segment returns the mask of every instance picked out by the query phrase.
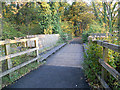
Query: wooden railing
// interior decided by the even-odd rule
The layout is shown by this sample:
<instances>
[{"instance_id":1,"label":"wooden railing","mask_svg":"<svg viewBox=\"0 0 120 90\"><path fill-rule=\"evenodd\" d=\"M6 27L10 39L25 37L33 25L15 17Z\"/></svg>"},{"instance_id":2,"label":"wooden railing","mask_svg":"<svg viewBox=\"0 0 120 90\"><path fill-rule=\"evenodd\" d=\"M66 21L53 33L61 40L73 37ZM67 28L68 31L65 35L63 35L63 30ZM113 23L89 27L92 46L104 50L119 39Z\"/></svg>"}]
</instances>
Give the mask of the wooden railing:
<instances>
[{"instance_id":1,"label":"wooden railing","mask_svg":"<svg viewBox=\"0 0 120 90\"><path fill-rule=\"evenodd\" d=\"M103 47L103 59L99 59L99 62L102 66L102 70L101 77L99 79L101 83L104 88L108 88L109 87L105 82L105 81L107 78L107 72L108 72L115 78L119 81L120 81L120 73L112 67L107 63L108 61L108 49L110 49L116 52L120 53L120 46L119 45L111 44L106 41L103 41L97 40L92 42L95 43Z\"/></svg>"},{"instance_id":2,"label":"wooden railing","mask_svg":"<svg viewBox=\"0 0 120 90\"><path fill-rule=\"evenodd\" d=\"M4 60L7 60L8 70L4 71L5 72L0 73L0 78L8 74L9 74L10 78L11 77L10 73L22 67L35 61L38 61L39 63L38 57L39 59L39 54L38 49L39 51L38 42L38 38L29 38L31 39L26 39L12 40L9 39L4 41L0 41L0 45L3 45L5 48L5 56L0 57L0 62ZM26 41L34 41L35 45L36 46L31 49L28 49L28 50L13 54L10 54L10 47L11 49L10 44L15 43L19 43L17 42L24 43L24 46L27 47L26 43L28 42ZM25 62L17 66L13 67L12 68L12 63L11 58L15 57L20 56L27 53L34 52L32 51L36 51L36 57L33 59Z\"/></svg>"},{"instance_id":3,"label":"wooden railing","mask_svg":"<svg viewBox=\"0 0 120 90\"><path fill-rule=\"evenodd\" d=\"M99 80L101 84L104 88L110 88L108 84L105 82L107 78L107 74L108 76L107 72L109 72L117 81L118 79L119 84L120 82L120 73L112 67L107 63L108 61L108 49L110 49L116 52L120 53L120 46L119 45L111 44L106 41L96 40L95 40L91 42L99 45L103 47L103 59L99 59L99 63L101 64L102 68L101 76L96 73L95 74ZM85 52L87 57L88 57L87 53ZM84 47L85 49L85 44ZM91 66L90 68L92 68Z\"/></svg>"}]
</instances>

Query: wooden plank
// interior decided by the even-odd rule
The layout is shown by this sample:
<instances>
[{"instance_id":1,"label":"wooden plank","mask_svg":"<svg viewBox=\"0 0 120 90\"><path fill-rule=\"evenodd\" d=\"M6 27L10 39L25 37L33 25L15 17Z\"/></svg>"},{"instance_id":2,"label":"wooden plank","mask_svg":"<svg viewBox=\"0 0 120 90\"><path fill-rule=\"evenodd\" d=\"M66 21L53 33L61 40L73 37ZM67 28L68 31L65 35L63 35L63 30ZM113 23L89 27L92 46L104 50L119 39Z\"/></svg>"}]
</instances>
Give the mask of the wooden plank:
<instances>
[{"instance_id":1,"label":"wooden plank","mask_svg":"<svg viewBox=\"0 0 120 90\"><path fill-rule=\"evenodd\" d=\"M41 56L40 60L41 62L48 58L50 56L58 50L65 45L67 44L65 43L63 44L62 44L56 47L45 54Z\"/></svg>"},{"instance_id":2,"label":"wooden plank","mask_svg":"<svg viewBox=\"0 0 120 90\"><path fill-rule=\"evenodd\" d=\"M108 62L108 48L104 47L103 48L103 60L106 62ZM107 75L108 75L107 71L102 67L102 79L105 80L107 79Z\"/></svg>"},{"instance_id":3,"label":"wooden plank","mask_svg":"<svg viewBox=\"0 0 120 90\"><path fill-rule=\"evenodd\" d=\"M103 46L107 48L111 49L116 52L119 52L120 54L120 46L118 45L112 44L105 42L103 42Z\"/></svg>"},{"instance_id":4,"label":"wooden plank","mask_svg":"<svg viewBox=\"0 0 120 90\"><path fill-rule=\"evenodd\" d=\"M120 80L120 73L117 71L107 63L103 60L101 59L100 58L99 62L111 75L118 80Z\"/></svg>"},{"instance_id":5,"label":"wooden plank","mask_svg":"<svg viewBox=\"0 0 120 90\"><path fill-rule=\"evenodd\" d=\"M32 48L34 49L29 49L25 51L18 53L12 54L5 56L1 57L0 60L1 61L6 59L11 58L22 55L28 53L32 52L40 48Z\"/></svg>"},{"instance_id":6,"label":"wooden plank","mask_svg":"<svg viewBox=\"0 0 120 90\"><path fill-rule=\"evenodd\" d=\"M9 55L11 53L10 50L10 44L5 44L5 55ZM9 59L8 57L7 62L8 69L11 69L12 67L12 62L10 58ZM9 77L11 81L11 74L9 72Z\"/></svg>"},{"instance_id":7,"label":"wooden plank","mask_svg":"<svg viewBox=\"0 0 120 90\"><path fill-rule=\"evenodd\" d=\"M92 42L97 42L97 44L107 48L111 49L116 52L120 53L120 46L118 45L113 44L106 42L104 42L100 40L97 40Z\"/></svg>"},{"instance_id":8,"label":"wooden plank","mask_svg":"<svg viewBox=\"0 0 120 90\"><path fill-rule=\"evenodd\" d=\"M5 54L7 57L10 53L10 44L6 44L5 47ZM12 63L10 58L7 58L7 63L8 69L12 68Z\"/></svg>"},{"instance_id":9,"label":"wooden plank","mask_svg":"<svg viewBox=\"0 0 120 90\"><path fill-rule=\"evenodd\" d=\"M103 41L99 41L101 40L97 41L97 44L102 46Z\"/></svg>"},{"instance_id":10,"label":"wooden plank","mask_svg":"<svg viewBox=\"0 0 120 90\"><path fill-rule=\"evenodd\" d=\"M2 45L12 43L23 42L36 40L36 38L29 38L31 39L26 39L14 40L10 40L0 41L0 45Z\"/></svg>"},{"instance_id":11,"label":"wooden plank","mask_svg":"<svg viewBox=\"0 0 120 90\"><path fill-rule=\"evenodd\" d=\"M23 47L27 47L27 42L25 41L26 42L22 42ZM24 39L26 39L25 36Z\"/></svg>"},{"instance_id":12,"label":"wooden plank","mask_svg":"<svg viewBox=\"0 0 120 90\"><path fill-rule=\"evenodd\" d=\"M37 57L33 59L23 63L19 65L8 70L2 73L0 73L0 77L2 77L18 69L25 66L26 65L31 63L37 60L39 58Z\"/></svg>"},{"instance_id":13,"label":"wooden plank","mask_svg":"<svg viewBox=\"0 0 120 90\"><path fill-rule=\"evenodd\" d=\"M95 72L95 74L99 80L102 86L106 89L110 89L110 88L106 82L99 76L101 75L97 75Z\"/></svg>"},{"instance_id":14,"label":"wooden plank","mask_svg":"<svg viewBox=\"0 0 120 90\"><path fill-rule=\"evenodd\" d=\"M36 49L37 47L38 49L36 51L36 55L39 59L39 48L38 43L38 39L37 37L35 41L34 41ZM39 63L39 60L36 61Z\"/></svg>"}]
</instances>

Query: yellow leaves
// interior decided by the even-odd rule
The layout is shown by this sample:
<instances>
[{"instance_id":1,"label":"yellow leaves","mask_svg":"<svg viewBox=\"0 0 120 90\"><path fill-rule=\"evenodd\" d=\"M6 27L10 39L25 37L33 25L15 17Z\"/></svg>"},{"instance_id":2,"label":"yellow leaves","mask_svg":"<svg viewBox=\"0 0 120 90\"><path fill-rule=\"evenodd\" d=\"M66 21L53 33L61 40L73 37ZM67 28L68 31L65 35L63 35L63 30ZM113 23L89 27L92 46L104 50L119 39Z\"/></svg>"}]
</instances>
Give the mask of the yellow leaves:
<instances>
[{"instance_id":1,"label":"yellow leaves","mask_svg":"<svg viewBox=\"0 0 120 90\"><path fill-rule=\"evenodd\" d=\"M60 6L58 2L55 2L54 4L56 8Z\"/></svg>"},{"instance_id":2,"label":"yellow leaves","mask_svg":"<svg viewBox=\"0 0 120 90\"><path fill-rule=\"evenodd\" d=\"M0 14L0 20L2 18L2 14Z\"/></svg>"},{"instance_id":3,"label":"yellow leaves","mask_svg":"<svg viewBox=\"0 0 120 90\"><path fill-rule=\"evenodd\" d=\"M42 2L41 6L42 4L42 7L46 8L50 8L49 4L46 3L48 2Z\"/></svg>"},{"instance_id":4,"label":"yellow leaves","mask_svg":"<svg viewBox=\"0 0 120 90\"><path fill-rule=\"evenodd\" d=\"M60 7L59 10L60 11L64 10L64 7Z\"/></svg>"},{"instance_id":5,"label":"yellow leaves","mask_svg":"<svg viewBox=\"0 0 120 90\"><path fill-rule=\"evenodd\" d=\"M11 8L15 10L17 10L17 8L13 6Z\"/></svg>"},{"instance_id":6,"label":"yellow leaves","mask_svg":"<svg viewBox=\"0 0 120 90\"><path fill-rule=\"evenodd\" d=\"M52 32L52 26L50 24L49 27L50 28L44 29L44 34L52 34L53 30Z\"/></svg>"},{"instance_id":7,"label":"yellow leaves","mask_svg":"<svg viewBox=\"0 0 120 90\"><path fill-rule=\"evenodd\" d=\"M6 12L6 9L3 9L3 12Z\"/></svg>"},{"instance_id":8,"label":"yellow leaves","mask_svg":"<svg viewBox=\"0 0 120 90\"><path fill-rule=\"evenodd\" d=\"M18 13L14 11L10 11L14 14L16 14Z\"/></svg>"},{"instance_id":9,"label":"yellow leaves","mask_svg":"<svg viewBox=\"0 0 120 90\"><path fill-rule=\"evenodd\" d=\"M45 12L42 14L51 14L51 12L49 4L46 3L48 2L42 2L42 4L41 4L43 8L42 7L42 12Z\"/></svg>"}]
</instances>

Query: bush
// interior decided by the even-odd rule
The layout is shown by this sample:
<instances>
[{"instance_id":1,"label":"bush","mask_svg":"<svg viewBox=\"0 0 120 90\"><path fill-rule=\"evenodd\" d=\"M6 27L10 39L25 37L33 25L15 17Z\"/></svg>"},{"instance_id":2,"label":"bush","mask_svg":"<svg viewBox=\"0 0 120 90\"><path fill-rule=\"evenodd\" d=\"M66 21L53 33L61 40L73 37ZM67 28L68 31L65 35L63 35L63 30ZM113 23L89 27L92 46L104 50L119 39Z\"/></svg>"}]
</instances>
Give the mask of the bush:
<instances>
[{"instance_id":1,"label":"bush","mask_svg":"<svg viewBox=\"0 0 120 90\"><path fill-rule=\"evenodd\" d=\"M21 37L26 36L23 34L19 31L18 31L14 28L15 26L9 23L4 21L3 25L2 38L3 39L14 39L14 37Z\"/></svg>"},{"instance_id":2,"label":"bush","mask_svg":"<svg viewBox=\"0 0 120 90\"><path fill-rule=\"evenodd\" d=\"M105 33L106 31L104 27L99 24L99 23L94 21L94 22L89 25L89 29L88 30L84 30L82 35L82 39L84 43L87 42L88 42L88 38L91 33Z\"/></svg>"},{"instance_id":3,"label":"bush","mask_svg":"<svg viewBox=\"0 0 120 90\"><path fill-rule=\"evenodd\" d=\"M83 43L88 42L89 33L83 33L82 36Z\"/></svg>"},{"instance_id":4,"label":"bush","mask_svg":"<svg viewBox=\"0 0 120 90\"><path fill-rule=\"evenodd\" d=\"M60 34L60 40L64 42L67 42L67 34L63 32L61 33Z\"/></svg>"},{"instance_id":5,"label":"bush","mask_svg":"<svg viewBox=\"0 0 120 90\"><path fill-rule=\"evenodd\" d=\"M24 25L21 25L20 28L21 32L27 35L30 34L31 35L40 34L44 34L44 32L43 28L41 28L39 24L30 24L32 25L29 24L28 26Z\"/></svg>"},{"instance_id":6,"label":"bush","mask_svg":"<svg viewBox=\"0 0 120 90\"><path fill-rule=\"evenodd\" d=\"M100 64L99 63L99 58L103 59L103 51L102 46L98 45L94 43L89 43L88 46L87 51L88 57L85 56L85 59L84 64L86 65L83 65L85 69L85 73L88 79L91 84L91 86L95 85L96 83L95 84L96 79L94 78L90 78L92 77L96 77L95 74L91 74L92 71L93 73L93 71L98 74L101 75L101 68L102 68ZM119 53L115 52L112 50L108 49L108 61L107 63L119 72L120 72L120 57ZM118 89L116 88L120 87L120 84L119 83L112 75L108 74L106 82L107 82L107 83L110 87L110 88L114 89L112 88ZM91 66L91 69L88 67Z\"/></svg>"}]
</instances>

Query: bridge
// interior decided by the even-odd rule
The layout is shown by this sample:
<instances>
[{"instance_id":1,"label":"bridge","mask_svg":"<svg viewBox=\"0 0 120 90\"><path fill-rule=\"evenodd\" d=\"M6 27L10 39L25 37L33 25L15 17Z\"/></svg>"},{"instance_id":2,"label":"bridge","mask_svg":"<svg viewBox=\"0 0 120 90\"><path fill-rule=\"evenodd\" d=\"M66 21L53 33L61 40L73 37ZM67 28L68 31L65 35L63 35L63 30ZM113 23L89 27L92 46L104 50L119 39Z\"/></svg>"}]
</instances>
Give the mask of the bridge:
<instances>
[{"instance_id":1,"label":"bridge","mask_svg":"<svg viewBox=\"0 0 120 90\"><path fill-rule=\"evenodd\" d=\"M0 73L0 77L2 77L6 75L9 75L10 80L12 77L11 73L33 62L37 61L37 63L43 62L45 64L41 64L37 69L33 70L19 79L12 84L2 89L15 88L78 88L91 89L91 86L88 85L87 79L84 73L83 67L84 59L84 55L86 55L88 59L88 57L89 57L86 51L86 46L85 42L84 45L80 37L77 38L75 38L67 43L63 43L58 45L54 47L49 50L47 50L44 54L40 53L39 52L40 43L38 38L30 38L26 39L14 40L1 41L0 44L5 46L5 50L6 56L2 56L0 59L0 61L7 60L8 70L4 71L5 72ZM103 59L99 58L99 60L96 60L98 65L103 66L99 68L103 69L102 70L101 75L97 72L93 70L92 70L100 82L102 86L102 88L105 88L110 89L109 85L106 82L107 76L112 75L115 79L119 81L120 73L115 69L108 64L108 49L110 49L116 52L120 53L120 46L118 45L113 44L106 42L108 41L95 40L91 40L90 37L89 38L89 43L97 44L103 47ZM34 51L35 51L36 55L32 60L27 61L23 63L13 67L12 63L11 58L25 54L28 54ZM11 55L9 51L10 47L9 43L24 42L23 44L26 47L25 42L28 41L27 47L29 47L29 49L28 50L17 53L12 54ZM91 65L88 65L88 67L92 69ZM34 42L28 42L32 40ZM54 42L56 42L56 40L51 41ZM51 43L47 43L46 45L49 44ZM33 45L32 43L33 43L35 44ZM107 73L109 72L110 74Z\"/></svg>"},{"instance_id":2,"label":"bridge","mask_svg":"<svg viewBox=\"0 0 120 90\"><path fill-rule=\"evenodd\" d=\"M62 45L62 48L58 51L46 59L46 63L42 65L35 70L32 71L18 80L13 84L8 86L5 88L3 89L10 88L85 88L90 89L90 85L89 87L87 80L86 82L86 77L85 77L82 65L84 60L83 49L82 42L80 38L75 38L77 39L74 39L67 44L66 45ZM53 50L54 51L55 47Z\"/></svg>"}]
</instances>

